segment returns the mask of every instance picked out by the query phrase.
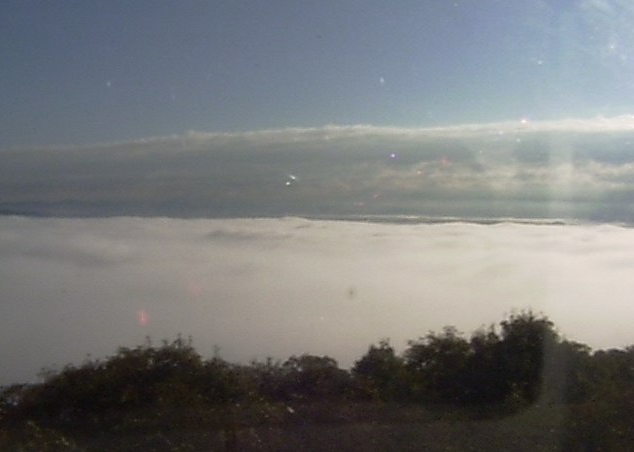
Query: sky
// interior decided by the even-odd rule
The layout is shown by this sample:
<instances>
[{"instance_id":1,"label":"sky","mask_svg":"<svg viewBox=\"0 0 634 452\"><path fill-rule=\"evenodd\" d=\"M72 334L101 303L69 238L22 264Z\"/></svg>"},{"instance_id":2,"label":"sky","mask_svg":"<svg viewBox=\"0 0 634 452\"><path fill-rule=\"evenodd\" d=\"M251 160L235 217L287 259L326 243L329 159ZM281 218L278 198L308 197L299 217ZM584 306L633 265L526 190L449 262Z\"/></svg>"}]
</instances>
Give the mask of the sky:
<instances>
[{"instance_id":1,"label":"sky","mask_svg":"<svg viewBox=\"0 0 634 452\"><path fill-rule=\"evenodd\" d=\"M123 345L140 345L148 335L159 341L189 334L208 357L217 345L226 359L279 358L306 352L331 355L348 367L370 344L388 336L399 350L409 340L451 324L468 333L517 309L543 310L567 336L596 348L630 345L634 204L634 4L628 0L521 1L222 1L6 1L0 3L0 344L0 384L34 379L38 369L107 355Z\"/></svg>"},{"instance_id":2,"label":"sky","mask_svg":"<svg viewBox=\"0 0 634 452\"><path fill-rule=\"evenodd\" d=\"M554 3L546 1L505 2L500 0L464 1L376 1L332 0L316 2L276 1L165 1L161 0L60 2L9 0L0 4L0 86L0 147L107 143L184 134L191 130L206 132L229 132L296 127L319 127L330 124L420 127L518 120L525 117L535 120L622 115L630 113L634 97L634 29L634 6L627 0L580 0Z\"/></svg>"}]
</instances>

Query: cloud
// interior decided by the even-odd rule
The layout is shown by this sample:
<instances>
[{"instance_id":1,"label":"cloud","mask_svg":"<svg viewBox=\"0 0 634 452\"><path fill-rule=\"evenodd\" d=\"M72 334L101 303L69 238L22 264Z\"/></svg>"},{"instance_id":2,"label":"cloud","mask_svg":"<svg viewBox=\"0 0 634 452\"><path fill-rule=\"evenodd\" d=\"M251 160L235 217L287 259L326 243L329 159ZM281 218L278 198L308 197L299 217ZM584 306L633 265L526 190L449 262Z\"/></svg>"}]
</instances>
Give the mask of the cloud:
<instances>
[{"instance_id":1,"label":"cloud","mask_svg":"<svg viewBox=\"0 0 634 452\"><path fill-rule=\"evenodd\" d=\"M634 259L634 229L614 226L562 225L502 223L489 225L459 222L422 224L412 221L376 223L289 218L271 219L169 219L163 218L47 219L0 217L0 338L1 384L32 379L42 366L62 366L69 362L80 363L88 353L97 358L114 352L117 346L142 344L148 334L155 340L175 338L176 334L192 335L199 351L210 356L216 344L226 359L243 361L270 356L281 359L303 352L331 355L347 366L362 355L369 344L388 336L399 350L406 342L451 323L466 333L504 318L511 310L531 307L548 315L567 337L598 347L623 346L634 342L631 330ZM139 323L138 312L147 312L147 325Z\"/></svg>"},{"instance_id":2,"label":"cloud","mask_svg":"<svg viewBox=\"0 0 634 452\"><path fill-rule=\"evenodd\" d=\"M449 215L471 217L492 216L571 216L589 220L634 222L634 216L620 193L634 193L631 171L634 142L634 116L585 120L575 119L539 122L519 121L419 129L362 125L348 126L329 125L319 128L294 128L234 133L190 132L184 135L91 146L0 150L0 210L4 212L67 216L103 216L122 215L204 217L345 214L388 214ZM289 173L297 177L292 184L287 183ZM560 213L552 209L558 203L564 206Z\"/></svg>"}]
</instances>

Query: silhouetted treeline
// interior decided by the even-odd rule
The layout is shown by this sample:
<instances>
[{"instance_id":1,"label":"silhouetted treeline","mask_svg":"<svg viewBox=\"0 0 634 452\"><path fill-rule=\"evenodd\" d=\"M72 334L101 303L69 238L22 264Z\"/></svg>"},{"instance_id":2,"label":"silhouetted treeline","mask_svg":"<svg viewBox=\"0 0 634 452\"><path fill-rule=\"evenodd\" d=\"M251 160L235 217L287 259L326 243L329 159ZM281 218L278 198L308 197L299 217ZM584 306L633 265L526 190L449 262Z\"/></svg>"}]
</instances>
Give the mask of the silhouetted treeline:
<instances>
[{"instance_id":1,"label":"silhouetted treeline","mask_svg":"<svg viewBox=\"0 0 634 452\"><path fill-rule=\"evenodd\" d=\"M353 366L352 375L357 388L363 388L364 393L380 399L428 402L466 406L505 406L509 408L525 406L536 402L576 404L609 394L620 394L632 385L634 374L634 349L600 351L592 353L590 347L561 338L550 320L527 311L510 317L499 324L473 333L470 338L466 338L453 327L445 327L440 333L432 332L423 337L409 342L409 346L400 357L386 340L371 346L366 354Z\"/></svg>"},{"instance_id":2,"label":"silhouetted treeline","mask_svg":"<svg viewBox=\"0 0 634 452\"><path fill-rule=\"evenodd\" d=\"M190 342L181 338L155 346L150 343L134 348L122 348L106 360L91 360L46 373L41 384L15 385L2 389L0 396L0 443L14 432L30 437L35 429L40 432L105 432L185 425L204 425L234 431L238 426L288 422L296 410L311 404L329 402L333 406L344 403L391 402L487 409L492 413L510 413L523 407L539 405L573 405L577 413L575 428L588 436L588 426L602 422L608 416L615 425L624 424L619 414L630 413L634 405L634 348L592 352L588 346L562 339L550 320L529 311L512 315L498 325L479 330L467 338L451 326L410 341L403 353L398 354L387 340L372 345L350 370L341 369L331 357L308 355L294 356L283 362L270 360L243 365L233 364L218 357L203 359Z\"/></svg>"}]
</instances>

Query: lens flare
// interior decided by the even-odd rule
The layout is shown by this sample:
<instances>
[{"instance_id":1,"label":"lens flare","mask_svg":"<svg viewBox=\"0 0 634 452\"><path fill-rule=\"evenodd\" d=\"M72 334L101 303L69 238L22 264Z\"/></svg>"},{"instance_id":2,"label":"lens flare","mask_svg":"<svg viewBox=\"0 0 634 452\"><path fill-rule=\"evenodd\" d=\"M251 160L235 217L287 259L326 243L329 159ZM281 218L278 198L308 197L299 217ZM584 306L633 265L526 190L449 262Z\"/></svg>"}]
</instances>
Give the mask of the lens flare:
<instances>
[{"instance_id":1,"label":"lens flare","mask_svg":"<svg viewBox=\"0 0 634 452\"><path fill-rule=\"evenodd\" d=\"M147 326L149 322L149 316L147 312L143 309L142 309L138 311L137 312L137 321L140 326Z\"/></svg>"}]
</instances>

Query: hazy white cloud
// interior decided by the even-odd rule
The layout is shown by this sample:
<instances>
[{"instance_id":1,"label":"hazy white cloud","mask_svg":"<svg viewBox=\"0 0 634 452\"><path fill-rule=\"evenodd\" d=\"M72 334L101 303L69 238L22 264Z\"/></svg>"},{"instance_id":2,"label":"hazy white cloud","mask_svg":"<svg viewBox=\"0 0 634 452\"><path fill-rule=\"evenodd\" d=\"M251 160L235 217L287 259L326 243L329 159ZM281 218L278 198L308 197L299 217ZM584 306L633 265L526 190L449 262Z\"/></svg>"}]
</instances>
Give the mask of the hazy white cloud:
<instances>
[{"instance_id":1,"label":"hazy white cloud","mask_svg":"<svg viewBox=\"0 0 634 452\"><path fill-rule=\"evenodd\" d=\"M634 229L612 226L509 224L390 224L290 219L195 220L123 218L101 219L30 219L4 216L0 220L0 333L2 370L0 384L32 378L40 367L80 362L88 354L102 356L112 353L118 345L140 345L148 335L157 340L192 334L198 350L210 356L216 344L227 359L244 361L269 356L281 358L305 352L331 355L347 366L362 355L369 344L387 336L401 350L407 341L451 323L466 332L500 320L512 310L531 307L550 316L567 337L598 347L623 346L634 342L631 326L634 316L631 295L634 291ZM147 312L147 325L139 324L138 312Z\"/></svg>"},{"instance_id":2,"label":"hazy white cloud","mask_svg":"<svg viewBox=\"0 0 634 452\"><path fill-rule=\"evenodd\" d=\"M420 129L361 125L279 129L237 133L211 133L191 132L180 136L71 148L0 150L0 208L3 212L71 216L99 216L122 215L204 217L345 214L383 214L390 213L476 217L487 216L567 216L604 221L634 221L634 213L626 200L634 191L634 118L629 116L588 120L575 119L545 122L518 121ZM560 213L553 210L554 205L564 205ZM289 173L296 178L289 184Z\"/></svg>"},{"instance_id":3,"label":"hazy white cloud","mask_svg":"<svg viewBox=\"0 0 634 452\"><path fill-rule=\"evenodd\" d=\"M587 119L573 118L545 121L532 121L522 118L516 120L490 123L472 124L421 128L388 126L374 126L365 124L355 125L337 125L333 124L318 128L285 128L247 132L227 133L210 133L191 131L186 135L190 139L198 141L214 141L220 138L229 138L252 139L254 143L270 142L305 141L313 141L318 138L326 140L377 136L407 139L412 139L432 137L455 138L523 133L546 132L561 132L585 134L590 133L617 132L630 131L634 130L634 115L624 115L610 118L602 117Z\"/></svg>"}]
</instances>

